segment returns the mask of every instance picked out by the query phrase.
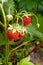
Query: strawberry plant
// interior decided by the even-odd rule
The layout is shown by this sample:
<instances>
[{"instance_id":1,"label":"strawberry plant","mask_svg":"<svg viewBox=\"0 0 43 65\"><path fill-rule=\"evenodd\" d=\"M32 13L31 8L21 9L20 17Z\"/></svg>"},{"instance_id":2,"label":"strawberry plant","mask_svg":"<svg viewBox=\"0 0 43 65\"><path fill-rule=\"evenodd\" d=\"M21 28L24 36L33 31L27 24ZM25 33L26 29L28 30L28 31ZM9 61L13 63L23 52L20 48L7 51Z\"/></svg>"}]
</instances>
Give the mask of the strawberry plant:
<instances>
[{"instance_id":1,"label":"strawberry plant","mask_svg":"<svg viewBox=\"0 0 43 65\"><path fill-rule=\"evenodd\" d=\"M40 20L39 19L41 18L37 18L41 16L41 15L36 14L33 12L26 10L25 10L27 8L24 7L25 9L23 9L22 10L21 5L22 1L21 4L19 0L18 1L8 0L0 0L0 46L4 45L4 51L2 55L2 60L0 57L0 64L8 65L12 65L12 61L13 59L15 63L16 61L14 60L17 60L17 65L35 65L31 62L29 61L31 60L27 60L31 58L25 56L31 55L29 54L34 51L34 49L36 49L42 44L37 44L37 46L31 51L30 50L31 43L30 45L29 41L30 42L34 40L39 41L43 40L43 31L41 30L40 29L41 23L39 22ZM18 56L15 56L21 60L19 63L17 59L13 58L12 57L11 61L9 60L10 58L9 59L10 55L11 55L14 54ZM16 3L19 3L19 8L18 5ZM15 48L12 47L13 45L14 47ZM19 9L21 8L21 10ZM24 58L25 57L27 58ZM23 58L25 59L22 59Z\"/></svg>"}]
</instances>

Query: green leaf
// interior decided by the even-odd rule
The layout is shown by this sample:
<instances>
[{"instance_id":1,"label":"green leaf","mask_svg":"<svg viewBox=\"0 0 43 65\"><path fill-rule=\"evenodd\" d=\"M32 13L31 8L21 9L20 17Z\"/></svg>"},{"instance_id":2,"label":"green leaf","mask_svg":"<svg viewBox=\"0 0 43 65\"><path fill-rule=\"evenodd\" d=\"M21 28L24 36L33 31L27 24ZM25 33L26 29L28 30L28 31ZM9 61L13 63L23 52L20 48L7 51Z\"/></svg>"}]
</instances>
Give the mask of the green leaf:
<instances>
[{"instance_id":1,"label":"green leaf","mask_svg":"<svg viewBox=\"0 0 43 65\"><path fill-rule=\"evenodd\" d=\"M29 62L30 58L31 57L28 57L23 59L18 63L16 64L18 65L35 65L31 62Z\"/></svg>"},{"instance_id":2,"label":"green leaf","mask_svg":"<svg viewBox=\"0 0 43 65\"><path fill-rule=\"evenodd\" d=\"M17 62L17 65L19 65L19 62Z\"/></svg>"},{"instance_id":3,"label":"green leaf","mask_svg":"<svg viewBox=\"0 0 43 65\"><path fill-rule=\"evenodd\" d=\"M24 10L31 11L37 13L43 14L43 0L25 0L27 1L23 0L18 0L20 1L16 0L18 2L19 6L19 10ZM18 6L17 3L16 5Z\"/></svg>"},{"instance_id":4,"label":"green leaf","mask_svg":"<svg viewBox=\"0 0 43 65\"><path fill-rule=\"evenodd\" d=\"M8 65L12 65L12 62L8 62Z\"/></svg>"},{"instance_id":5,"label":"green leaf","mask_svg":"<svg viewBox=\"0 0 43 65\"><path fill-rule=\"evenodd\" d=\"M30 11L36 8L36 4L37 4L35 0L31 1L33 0L20 0L19 3L19 9L24 10L29 10Z\"/></svg>"},{"instance_id":6,"label":"green leaf","mask_svg":"<svg viewBox=\"0 0 43 65\"><path fill-rule=\"evenodd\" d=\"M4 10L6 14L9 14L9 6L10 8L10 14L12 14L13 16L14 12L14 7L15 5L13 0L6 0L8 1L3 3L5 4L2 6L4 6Z\"/></svg>"},{"instance_id":7,"label":"green leaf","mask_svg":"<svg viewBox=\"0 0 43 65\"><path fill-rule=\"evenodd\" d=\"M43 33L40 32L31 24L27 26L28 33L30 34L30 38L33 39L35 38L33 37L35 37L40 40L43 40Z\"/></svg>"},{"instance_id":8,"label":"green leaf","mask_svg":"<svg viewBox=\"0 0 43 65\"><path fill-rule=\"evenodd\" d=\"M31 62L28 62L28 65L35 65Z\"/></svg>"},{"instance_id":9,"label":"green leaf","mask_svg":"<svg viewBox=\"0 0 43 65\"><path fill-rule=\"evenodd\" d=\"M2 65L2 59L0 57L0 65Z\"/></svg>"},{"instance_id":10,"label":"green leaf","mask_svg":"<svg viewBox=\"0 0 43 65\"><path fill-rule=\"evenodd\" d=\"M39 14L43 15L43 0L39 0L41 1L38 1L37 8L37 13L41 13Z\"/></svg>"},{"instance_id":11,"label":"green leaf","mask_svg":"<svg viewBox=\"0 0 43 65\"><path fill-rule=\"evenodd\" d=\"M21 60L22 61L30 61L30 57L31 56L27 57Z\"/></svg>"},{"instance_id":12,"label":"green leaf","mask_svg":"<svg viewBox=\"0 0 43 65\"><path fill-rule=\"evenodd\" d=\"M31 62L25 62L27 61L21 63L18 65L35 65Z\"/></svg>"},{"instance_id":13,"label":"green leaf","mask_svg":"<svg viewBox=\"0 0 43 65\"><path fill-rule=\"evenodd\" d=\"M21 65L23 65L21 64L26 62L24 61L28 62L30 59L30 57L26 57L28 58L24 58L18 63Z\"/></svg>"},{"instance_id":14,"label":"green leaf","mask_svg":"<svg viewBox=\"0 0 43 65\"><path fill-rule=\"evenodd\" d=\"M38 62L36 62L36 65L40 65L40 63Z\"/></svg>"}]
</instances>

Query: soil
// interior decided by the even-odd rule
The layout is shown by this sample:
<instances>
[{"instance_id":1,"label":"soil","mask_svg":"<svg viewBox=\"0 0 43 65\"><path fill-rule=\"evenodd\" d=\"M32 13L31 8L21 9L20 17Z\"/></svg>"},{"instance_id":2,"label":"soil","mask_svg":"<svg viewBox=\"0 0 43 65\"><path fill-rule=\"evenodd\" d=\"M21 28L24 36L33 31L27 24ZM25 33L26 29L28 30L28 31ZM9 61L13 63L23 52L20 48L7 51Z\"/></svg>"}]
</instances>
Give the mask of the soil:
<instances>
[{"instance_id":1,"label":"soil","mask_svg":"<svg viewBox=\"0 0 43 65\"><path fill-rule=\"evenodd\" d=\"M43 65L43 60L40 55L41 54L36 53L32 52L34 53L31 53L31 61L34 63L39 62L41 64L39 65ZM43 54L42 53L42 55L43 55Z\"/></svg>"}]
</instances>

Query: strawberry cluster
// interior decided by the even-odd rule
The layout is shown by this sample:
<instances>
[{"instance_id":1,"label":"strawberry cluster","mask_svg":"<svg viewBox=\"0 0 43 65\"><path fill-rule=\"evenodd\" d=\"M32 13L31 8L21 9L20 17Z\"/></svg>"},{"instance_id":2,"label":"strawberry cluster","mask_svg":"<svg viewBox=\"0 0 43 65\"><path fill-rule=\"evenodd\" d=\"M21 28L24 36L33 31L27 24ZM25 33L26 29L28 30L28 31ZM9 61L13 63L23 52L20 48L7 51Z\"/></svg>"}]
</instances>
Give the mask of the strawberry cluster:
<instances>
[{"instance_id":1,"label":"strawberry cluster","mask_svg":"<svg viewBox=\"0 0 43 65\"><path fill-rule=\"evenodd\" d=\"M20 27L16 30L17 29L14 29L10 26L12 29L8 29L7 34L9 39L11 40L15 40L19 38L21 38L25 36L24 27L22 32L21 32L18 30ZM23 16L22 20L23 19L24 26L26 26L30 24L31 22L31 16L26 16L28 17L24 16ZM16 27L18 27L17 25ZM22 30L21 28L20 30Z\"/></svg>"},{"instance_id":2,"label":"strawberry cluster","mask_svg":"<svg viewBox=\"0 0 43 65\"><path fill-rule=\"evenodd\" d=\"M19 38L20 37L24 37L25 35L25 33L23 31L22 33L14 30L13 29L9 29L7 32L8 38L11 40L15 40Z\"/></svg>"}]
</instances>

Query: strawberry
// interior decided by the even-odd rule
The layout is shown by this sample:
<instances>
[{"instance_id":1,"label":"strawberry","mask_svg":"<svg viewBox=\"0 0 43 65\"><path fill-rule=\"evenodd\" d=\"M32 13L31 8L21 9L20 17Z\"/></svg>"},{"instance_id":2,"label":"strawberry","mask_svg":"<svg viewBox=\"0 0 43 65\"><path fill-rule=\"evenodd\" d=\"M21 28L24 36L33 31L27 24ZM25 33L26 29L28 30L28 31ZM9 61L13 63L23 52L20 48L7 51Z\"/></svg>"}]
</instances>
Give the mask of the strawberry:
<instances>
[{"instance_id":1,"label":"strawberry","mask_svg":"<svg viewBox=\"0 0 43 65\"><path fill-rule=\"evenodd\" d=\"M10 14L9 14L5 17L7 17L7 19L9 22L13 20L13 16Z\"/></svg>"},{"instance_id":2,"label":"strawberry","mask_svg":"<svg viewBox=\"0 0 43 65\"><path fill-rule=\"evenodd\" d=\"M7 34L9 38L9 39L13 39L12 34L12 30L9 29L7 32Z\"/></svg>"},{"instance_id":3,"label":"strawberry","mask_svg":"<svg viewBox=\"0 0 43 65\"><path fill-rule=\"evenodd\" d=\"M31 16L26 17L25 15L23 18L24 24L24 26L26 26L30 24L31 22Z\"/></svg>"},{"instance_id":4,"label":"strawberry","mask_svg":"<svg viewBox=\"0 0 43 65\"><path fill-rule=\"evenodd\" d=\"M19 34L20 37L24 37L25 35L25 33L23 32Z\"/></svg>"},{"instance_id":5,"label":"strawberry","mask_svg":"<svg viewBox=\"0 0 43 65\"><path fill-rule=\"evenodd\" d=\"M18 38L19 37L19 33L20 32L9 29L7 33L8 36L10 40L14 40Z\"/></svg>"},{"instance_id":6,"label":"strawberry","mask_svg":"<svg viewBox=\"0 0 43 65\"><path fill-rule=\"evenodd\" d=\"M15 33L14 31L14 35L13 38L15 39L19 38L19 32L17 30Z\"/></svg>"}]
</instances>

